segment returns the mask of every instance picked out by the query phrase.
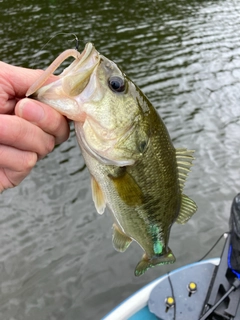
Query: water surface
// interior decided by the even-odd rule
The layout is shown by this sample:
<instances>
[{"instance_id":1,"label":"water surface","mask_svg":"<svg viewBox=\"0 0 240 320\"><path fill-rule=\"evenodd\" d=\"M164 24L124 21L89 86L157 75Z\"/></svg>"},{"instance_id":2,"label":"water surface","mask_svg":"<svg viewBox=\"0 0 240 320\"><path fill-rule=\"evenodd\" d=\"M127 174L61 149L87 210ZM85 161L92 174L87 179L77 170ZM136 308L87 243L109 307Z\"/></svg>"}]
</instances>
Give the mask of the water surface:
<instances>
[{"instance_id":1,"label":"water surface","mask_svg":"<svg viewBox=\"0 0 240 320\"><path fill-rule=\"evenodd\" d=\"M172 269L197 260L205 254L219 236L228 229L228 218L232 199L239 190L240 128L240 50L239 46L240 32L240 5L238 1L147 1L135 0L126 3L119 1L70 1L59 3L54 0L37 2L27 1L0 1L1 60L16 65L34 68L46 68L61 51L74 46L73 37L68 35L57 36L45 45L51 37L60 32L73 32L79 36L81 49L87 41L92 41L100 52L119 64L131 79L135 81L150 99L164 120L176 147L185 147L196 150L194 166L186 184L185 193L195 200L199 209L195 216L184 226L174 225L171 233L170 246L178 261L173 265L154 268L138 279L132 274L143 252L137 244L132 244L126 252L121 254L113 250L111 242L111 214L98 215L91 199L89 175L76 142L73 128L68 141L58 147L35 167L32 172L19 187L4 192L0 198L0 320L53 320L57 319L74 320L99 319L136 290L157 277ZM220 256L221 243L209 256Z\"/></svg>"}]
</instances>

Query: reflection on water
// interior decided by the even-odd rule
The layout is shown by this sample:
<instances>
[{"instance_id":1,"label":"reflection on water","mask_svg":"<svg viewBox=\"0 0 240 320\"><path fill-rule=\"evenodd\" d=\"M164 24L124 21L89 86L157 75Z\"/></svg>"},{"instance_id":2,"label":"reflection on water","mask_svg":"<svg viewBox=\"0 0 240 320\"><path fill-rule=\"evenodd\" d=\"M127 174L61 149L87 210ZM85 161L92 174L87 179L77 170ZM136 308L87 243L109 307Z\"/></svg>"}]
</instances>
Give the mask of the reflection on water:
<instances>
[{"instance_id":1,"label":"reflection on water","mask_svg":"<svg viewBox=\"0 0 240 320\"><path fill-rule=\"evenodd\" d=\"M194 167L186 185L186 193L198 203L199 211L185 226L173 225L170 246L177 258L177 262L173 266L157 267L138 279L133 276L133 272L142 250L135 243L123 254L115 252L111 244L111 220L108 213L103 216L97 215L91 199L89 176L72 131L70 139L38 164L29 177L17 188L5 192L1 195L0 238L0 318L13 320L48 319L99 319L114 306L140 287L167 271L198 259L207 251L218 236L228 228L229 207L233 197L239 190L239 173L240 75L240 4L236 1L147 1L136 0L125 3L118 1L70 1L59 4L56 0L44 1L38 4L25 0L0 2L1 60L26 67L45 68L62 51L69 47L74 47L73 37L66 35L57 36L44 46L51 36L59 32L73 32L77 34L83 47L87 41L93 41L99 51L121 65L124 70L143 90L158 109L167 126L176 147L186 147L196 150ZM216 257L221 251L221 245L211 254Z\"/></svg>"}]
</instances>

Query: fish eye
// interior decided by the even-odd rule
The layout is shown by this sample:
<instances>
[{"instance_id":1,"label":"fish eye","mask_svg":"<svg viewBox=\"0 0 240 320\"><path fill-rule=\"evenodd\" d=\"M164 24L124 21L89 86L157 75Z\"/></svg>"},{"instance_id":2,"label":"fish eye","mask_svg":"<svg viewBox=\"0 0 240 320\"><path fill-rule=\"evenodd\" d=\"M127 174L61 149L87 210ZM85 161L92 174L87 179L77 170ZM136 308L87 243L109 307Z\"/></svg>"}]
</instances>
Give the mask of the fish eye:
<instances>
[{"instance_id":1,"label":"fish eye","mask_svg":"<svg viewBox=\"0 0 240 320\"><path fill-rule=\"evenodd\" d=\"M117 92L124 92L125 90L125 81L123 77L117 76L113 76L109 78L108 83L109 86L112 91Z\"/></svg>"}]
</instances>

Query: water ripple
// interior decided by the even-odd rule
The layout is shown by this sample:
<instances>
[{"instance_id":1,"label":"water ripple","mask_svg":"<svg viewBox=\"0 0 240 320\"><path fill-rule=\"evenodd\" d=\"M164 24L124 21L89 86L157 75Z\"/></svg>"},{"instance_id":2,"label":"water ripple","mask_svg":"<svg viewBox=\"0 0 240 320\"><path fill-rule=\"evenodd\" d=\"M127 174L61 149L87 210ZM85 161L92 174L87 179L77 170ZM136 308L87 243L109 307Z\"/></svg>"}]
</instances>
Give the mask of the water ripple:
<instances>
[{"instance_id":1,"label":"water ripple","mask_svg":"<svg viewBox=\"0 0 240 320\"><path fill-rule=\"evenodd\" d=\"M98 319L138 288L160 275L174 268L199 259L207 251L218 236L228 228L227 223L231 200L240 188L239 180L240 84L240 5L238 1L154 1L148 2L141 0L130 1L127 6L113 0L99 1L91 0L80 3L75 0L60 3L50 1L33 4L28 0L9 2L1 1L1 59L12 64L36 68L46 68L55 57L66 48L75 46L70 35L58 35L45 46L48 40L59 32L73 32L77 34L82 48L87 41L93 41L99 51L121 65L128 76L133 79L150 99L164 120L176 147L186 147L196 150L194 166L186 185L186 193L196 201L199 209L196 215L184 226L174 225L171 235L170 246L177 258L176 264L149 271L143 278L135 279L133 275L134 268L143 252L135 243L122 255L114 251L111 244L111 219L108 214L97 216L92 200L88 173L76 141L73 127L68 141L57 148L36 166L29 177L17 188L5 192L1 195L0 238L0 319L37 319ZM217 248L213 255L219 255L221 248ZM65 62L60 71L70 62Z\"/></svg>"}]
</instances>

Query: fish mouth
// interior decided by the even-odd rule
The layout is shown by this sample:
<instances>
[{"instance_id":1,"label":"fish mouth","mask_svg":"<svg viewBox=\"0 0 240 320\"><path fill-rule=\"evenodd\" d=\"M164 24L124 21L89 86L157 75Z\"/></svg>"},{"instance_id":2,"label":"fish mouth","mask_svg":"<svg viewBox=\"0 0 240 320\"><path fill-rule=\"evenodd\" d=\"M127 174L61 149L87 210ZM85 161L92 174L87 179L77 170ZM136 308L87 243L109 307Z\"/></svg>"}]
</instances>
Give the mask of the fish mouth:
<instances>
[{"instance_id":1,"label":"fish mouth","mask_svg":"<svg viewBox=\"0 0 240 320\"><path fill-rule=\"evenodd\" d=\"M84 49L77 59L67 68L64 70L60 76L62 79L62 83L63 89L67 94L68 96L73 97L81 94L89 82L91 76L94 70L98 65L100 61L100 55L98 51L97 51L92 43L87 43Z\"/></svg>"},{"instance_id":2,"label":"fish mouth","mask_svg":"<svg viewBox=\"0 0 240 320\"><path fill-rule=\"evenodd\" d=\"M80 53L74 49L67 50L60 55L45 71L45 72L39 80L31 86L26 95L31 98L38 100L49 105L62 114L75 121L82 121L84 117L81 107L75 99L83 92L90 80L92 74L99 64L100 62L100 55L92 43L87 43L82 53ZM59 65L72 55L75 59L59 76L58 80L47 85L43 86L42 85Z\"/></svg>"},{"instance_id":3,"label":"fish mouth","mask_svg":"<svg viewBox=\"0 0 240 320\"><path fill-rule=\"evenodd\" d=\"M74 75L76 79L76 74L82 72L83 77L88 75L87 69L88 69L92 66L96 65L100 59L100 55L94 47L92 43L88 42L86 45L82 53L81 53L74 49L70 49L66 50L59 55L52 63L42 74L31 86L26 93L26 97L35 98L37 97L40 90L44 87L46 87L45 83L47 80L54 72L66 59L70 57L74 57L75 61L70 64L69 67L64 70L59 76L60 79L66 77L69 81L69 74L70 76ZM71 83L75 83L74 79ZM88 67L85 67L87 63Z\"/></svg>"}]
</instances>

